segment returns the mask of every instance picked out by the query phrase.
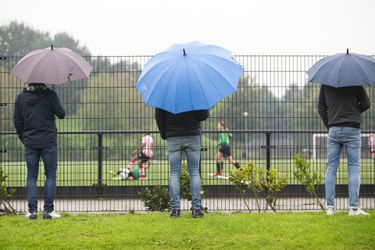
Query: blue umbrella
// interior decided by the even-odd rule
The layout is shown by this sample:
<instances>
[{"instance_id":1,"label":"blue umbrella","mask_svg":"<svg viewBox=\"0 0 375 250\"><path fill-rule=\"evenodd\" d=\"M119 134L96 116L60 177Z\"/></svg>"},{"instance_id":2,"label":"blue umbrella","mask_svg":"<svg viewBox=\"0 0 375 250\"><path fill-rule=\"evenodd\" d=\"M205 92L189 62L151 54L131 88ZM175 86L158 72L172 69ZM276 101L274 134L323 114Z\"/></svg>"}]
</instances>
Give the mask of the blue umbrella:
<instances>
[{"instance_id":1,"label":"blue umbrella","mask_svg":"<svg viewBox=\"0 0 375 250\"><path fill-rule=\"evenodd\" d=\"M146 104L153 107L157 107L168 111L175 114L188 111L197 110L209 109L222 99L227 96L236 91L239 79L243 72L242 66L236 61L228 50L214 45L208 45L198 42L192 42L184 44L175 44L165 51L154 56L147 62L136 84L136 88L142 95Z\"/></svg>"},{"instance_id":2,"label":"blue umbrella","mask_svg":"<svg viewBox=\"0 0 375 250\"><path fill-rule=\"evenodd\" d=\"M309 82L318 83L331 86L337 88L342 87L367 85L375 83L375 60L371 57L359 54L353 53L349 53L349 49L346 54L341 53L321 59L310 68L307 72L309 78Z\"/></svg>"}]
</instances>

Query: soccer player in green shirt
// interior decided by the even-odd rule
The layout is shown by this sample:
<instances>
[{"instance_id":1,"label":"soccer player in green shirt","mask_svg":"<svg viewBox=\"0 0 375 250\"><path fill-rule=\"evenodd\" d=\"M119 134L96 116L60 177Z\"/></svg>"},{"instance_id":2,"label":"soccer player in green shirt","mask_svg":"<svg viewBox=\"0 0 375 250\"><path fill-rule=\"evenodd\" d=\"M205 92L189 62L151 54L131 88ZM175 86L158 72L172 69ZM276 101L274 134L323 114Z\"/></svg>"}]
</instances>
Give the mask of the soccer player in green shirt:
<instances>
[{"instance_id":1,"label":"soccer player in green shirt","mask_svg":"<svg viewBox=\"0 0 375 250\"><path fill-rule=\"evenodd\" d=\"M222 176L223 168L223 163L222 159L223 157L227 159L228 159L229 163L233 164L236 168L240 168L240 164L236 161L233 158L231 154L230 139L232 136L232 134L228 132L229 129L225 127L225 125L224 121L220 121L217 125L218 130L222 131L219 135L219 141L218 143L219 149L216 155L216 165L217 171L212 175L216 177L220 177Z\"/></svg>"}]
</instances>

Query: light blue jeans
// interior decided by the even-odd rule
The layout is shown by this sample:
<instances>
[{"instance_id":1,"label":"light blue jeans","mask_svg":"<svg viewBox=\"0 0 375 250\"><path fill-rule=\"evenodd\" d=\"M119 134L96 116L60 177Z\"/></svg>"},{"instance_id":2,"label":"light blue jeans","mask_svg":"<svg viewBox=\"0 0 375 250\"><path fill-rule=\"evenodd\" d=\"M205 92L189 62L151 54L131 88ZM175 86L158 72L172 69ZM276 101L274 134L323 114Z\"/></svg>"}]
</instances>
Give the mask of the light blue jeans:
<instances>
[{"instance_id":1,"label":"light blue jeans","mask_svg":"<svg viewBox=\"0 0 375 250\"><path fill-rule=\"evenodd\" d=\"M343 147L345 147L348 161L348 169L349 177L348 175L349 195L349 208L359 208L360 173L361 144L361 130L357 128L347 127L331 127L328 134L327 145L328 150L327 155L328 160L325 178L325 187L327 208L334 208L335 204L335 198L336 176L340 160L340 155Z\"/></svg>"},{"instance_id":2,"label":"light blue jeans","mask_svg":"<svg viewBox=\"0 0 375 250\"><path fill-rule=\"evenodd\" d=\"M183 152L186 156L187 161L190 180L190 189L192 197L192 209L200 209L201 205L201 199L200 195L201 187L201 180L199 170L200 151L201 147L200 136L187 136L173 137L167 138L170 167L169 189L171 201L171 205L172 209L180 209L180 175Z\"/></svg>"}]
</instances>

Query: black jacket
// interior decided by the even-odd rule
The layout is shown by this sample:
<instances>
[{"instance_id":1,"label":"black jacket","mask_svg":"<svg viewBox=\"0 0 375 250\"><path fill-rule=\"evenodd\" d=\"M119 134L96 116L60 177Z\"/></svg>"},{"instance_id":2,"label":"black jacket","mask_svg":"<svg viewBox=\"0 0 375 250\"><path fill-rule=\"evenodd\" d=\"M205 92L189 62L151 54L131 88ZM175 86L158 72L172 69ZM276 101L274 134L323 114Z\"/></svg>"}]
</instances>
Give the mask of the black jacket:
<instances>
[{"instance_id":1,"label":"black jacket","mask_svg":"<svg viewBox=\"0 0 375 250\"><path fill-rule=\"evenodd\" d=\"M51 146L56 146L57 134L57 130L55 122L55 115L61 119L65 117L65 111L61 105L59 99L54 91L42 86L35 87L26 87L16 98L13 119L15 129L20 139L27 148L45 148Z\"/></svg>"},{"instance_id":2,"label":"black jacket","mask_svg":"<svg viewBox=\"0 0 375 250\"><path fill-rule=\"evenodd\" d=\"M359 86L353 87L348 87L336 88L324 85L322 85L320 91L318 109L319 113L324 123L327 128L334 126L345 126L357 128L361 128L360 127L362 121L361 117L361 113L367 110L370 106L370 102L366 92L364 88Z\"/></svg>"},{"instance_id":3,"label":"black jacket","mask_svg":"<svg viewBox=\"0 0 375 250\"><path fill-rule=\"evenodd\" d=\"M201 129L200 122L206 120L209 116L209 110L201 110L185 112L177 114L173 114L164 110L156 108L155 113L155 117L162 139L165 139L169 137L188 136L197 135L201 135Z\"/></svg>"}]
</instances>

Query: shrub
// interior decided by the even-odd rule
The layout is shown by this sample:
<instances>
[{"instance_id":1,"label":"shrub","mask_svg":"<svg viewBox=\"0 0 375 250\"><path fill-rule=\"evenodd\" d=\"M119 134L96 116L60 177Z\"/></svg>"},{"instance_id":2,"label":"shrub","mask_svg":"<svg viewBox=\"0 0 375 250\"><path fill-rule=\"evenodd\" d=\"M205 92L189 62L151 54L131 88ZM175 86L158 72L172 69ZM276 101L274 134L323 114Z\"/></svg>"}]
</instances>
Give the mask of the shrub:
<instances>
[{"instance_id":1,"label":"shrub","mask_svg":"<svg viewBox=\"0 0 375 250\"><path fill-rule=\"evenodd\" d=\"M146 210L151 211L163 211L170 210L171 207L170 202L170 198L168 190L166 187L157 186L153 189L145 188L139 192L139 194L144 203ZM188 168L186 164L182 164L181 168L180 183L180 190L181 198L191 200L192 198L190 190L190 177L188 172ZM204 195L203 188L200 195L202 196ZM200 207L203 211L208 209Z\"/></svg>"},{"instance_id":2,"label":"shrub","mask_svg":"<svg viewBox=\"0 0 375 250\"><path fill-rule=\"evenodd\" d=\"M316 191L318 187L322 183L323 177L318 174L318 173L311 170L310 169L310 164L303 158L302 158L300 154L295 154L294 157L294 165L296 169L294 172L294 176L296 177L299 182L305 186L308 193L313 197L313 201L320 207L322 211L326 211L323 204L320 200L316 192Z\"/></svg>"},{"instance_id":3,"label":"shrub","mask_svg":"<svg viewBox=\"0 0 375 250\"><path fill-rule=\"evenodd\" d=\"M247 189L249 189L253 192L259 214L261 209L259 199L260 195L264 190L264 184L266 180L265 175L265 171L256 167L254 163L250 163L246 166L242 167L238 169L232 169L230 173L229 179L235 186L237 190L239 190L241 196L245 203L245 204L249 211L251 210L245 198L245 194Z\"/></svg>"},{"instance_id":4,"label":"shrub","mask_svg":"<svg viewBox=\"0 0 375 250\"><path fill-rule=\"evenodd\" d=\"M266 194L265 199L268 206L275 212L276 212L276 204L278 196L282 189L286 186L287 180L287 176L283 178L280 177L279 173L276 169L272 168L268 171L266 181L264 184L265 189L266 187Z\"/></svg>"},{"instance_id":5,"label":"shrub","mask_svg":"<svg viewBox=\"0 0 375 250\"><path fill-rule=\"evenodd\" d=\"M168 190L166 187L159 186L155 186L152 190L148 188L146 188L140 191L139 194L141 197L142 201L143 201L147 211L159 211L163 212L167 210L170 210L170 198Z\"/></svg>"},{"instance_id":6,"label":"shrub","mask_svg":"<svg viewBox=\"0 0 375 250\"><path fill-rule=\"evenodd\" d=\"M0 212L2 213L9 214L13 214L17 212L15 210L9 202L9 200L14 191L13 189L8 189L6 185L6 180L8 177L9 176L5 175L3 170L1 166L0 167Z\"/></svg>"},{"instance_id":7,"label":"shrub","mask_svg":"<svg viewBox=\"0 0 375 250\"><path fill-rule=\"evenodd\" d=\"M248 189L252 191L254 195L258 211L259 214L261 210L260 203L260 198L263 197L266 201L266 205L265 209L267 209L267 205L269 205L273 211L276 211L276 204L278 195L281 191L286 185L287 179L285 178L280 178L279 173L276 169L270 169L269 173L266 170L256 167L254 163L249 163L247 166L236 169L232 169L230 175L229 180L233 183L235 187L240 193L240 195L249 211L251 210L246 200L245 195Z\"/></svg>"}]
</instances>

